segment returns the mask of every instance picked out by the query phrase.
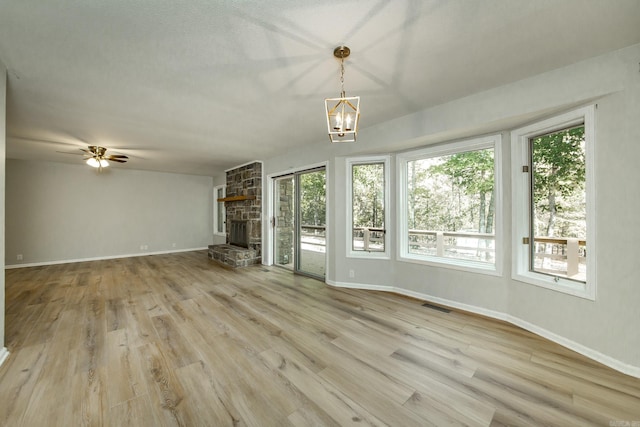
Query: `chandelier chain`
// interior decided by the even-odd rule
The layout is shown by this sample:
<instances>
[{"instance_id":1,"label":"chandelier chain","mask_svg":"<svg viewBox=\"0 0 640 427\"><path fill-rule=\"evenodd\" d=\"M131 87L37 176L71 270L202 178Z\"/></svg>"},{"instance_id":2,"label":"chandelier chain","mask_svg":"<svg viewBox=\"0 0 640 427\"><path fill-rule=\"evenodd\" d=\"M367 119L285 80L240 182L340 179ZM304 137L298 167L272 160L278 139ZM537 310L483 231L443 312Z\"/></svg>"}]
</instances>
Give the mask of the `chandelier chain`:
<instances>
[{"instance_id":1,"label":"chandelier chain","mask_svg":"<svg viewBox=\"0 0 640 427\"><path fill-rule=\"evenodd\" d=\"M344 57L342 57L341 60L340 78L341 86L341 98L345 98L344 81Z\"/></svg>"}]
</instances>

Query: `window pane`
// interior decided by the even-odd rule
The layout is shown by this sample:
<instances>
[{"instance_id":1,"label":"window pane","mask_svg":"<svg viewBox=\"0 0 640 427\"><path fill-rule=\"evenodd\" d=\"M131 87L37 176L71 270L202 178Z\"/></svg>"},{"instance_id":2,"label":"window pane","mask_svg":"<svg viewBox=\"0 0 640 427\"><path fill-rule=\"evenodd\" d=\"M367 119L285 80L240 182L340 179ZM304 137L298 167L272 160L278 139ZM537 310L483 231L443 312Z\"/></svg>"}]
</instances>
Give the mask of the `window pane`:
<instances>
[{"instance_id":1,"label":"window pane","mask_svg":"<svg viewBox=\"0 0 640 427\"><path fill-rule=\"evenodd\" d=\"M320 170L298 173L299 181L295 181L299 186L298 198L300 223L297 227L299 250L295 253L298 257L296 265L296 271L320 277L325 277L326 247L326 170Z\"/></svg>"},{"instance_id":2,"label":"window pane","mask_svg":"<svg viewBox=\"0 0 640 427\"><path fill-rule=\"evenodd\" d=\"M352 227L352 249L356 251L385 252L385 215L384 208L385 196L384 192L385 186L384 178L385 176L384 163L372 163L368 164L353 164L352 169L352 216L353 220Z\"/></svg>"},{"instance_id":3,"label":"window pane","mask_svg":"<svg viewBox=\"0 0 640 427\"><path fill-rule=\"evenodd\" d=\"M586 213L585 148L584 125L539 136L530 140L531 150L532 211L531 216L531 233L534 237L530 255L530 270L538 272L585 282L586 278Z\"/></svg>"},{"instance_id":4,"label":"window pane","mask_svg":"<svg viewBox=\"0 0 640 427\"><path fill-rule=\"evenodd\" d=\"M420 159L407 162L407 203L408 253L419 255L460 259L495 264L495 236L494 149L489 148L443 156Z\"/></svg>"},{"instance_id":5,"label":"window pane","mask_svg":"<svg viewBox=\"0 0 640 427\"><path fill-rule=\"evenodd\" d=\"M224 233L224 217L225 211L224 202L217 202L216 208L217 210L216 221L217 219L216 230L217 233ZM217 191L216 200L224 197L224 188L218 188Z\"/></svg>"}]
</instances>

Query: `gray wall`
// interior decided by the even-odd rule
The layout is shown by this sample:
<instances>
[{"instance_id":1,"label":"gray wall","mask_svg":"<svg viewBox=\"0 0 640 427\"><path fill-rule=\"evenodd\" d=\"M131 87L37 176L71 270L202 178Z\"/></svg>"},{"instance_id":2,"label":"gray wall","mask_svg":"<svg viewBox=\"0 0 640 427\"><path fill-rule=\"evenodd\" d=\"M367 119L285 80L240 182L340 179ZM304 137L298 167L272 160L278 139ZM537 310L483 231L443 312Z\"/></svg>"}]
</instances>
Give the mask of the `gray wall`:
<instances>
[{"instance_id":1,"label":"gray wall","mask_svg":"<svg viewBox=\"0 0 640 427\"><path fill-rule=\"evenodd\" d=\"M0 271L4 272L5 234L5 184L6 132L6 84L7 78L6 69L1 61L0 63ZM2 359L2 355L7 353L4 349L5 301L5 275L0 273L0 362Z\"/></svg>"},{"instance_id":2,"label":"gray wall","mask_svg":"<svg viewBox=\"0 0 640 427\"><path fill-rule=\"evenodd\" d=\"M41 263L139 254L206 247L212 240L213 179L209 177L131 170L126 167L105 169L100 173L79 161L78 165L8 159L6 171L6 244L6 265ZM23 261L16 260L18 253L23 255ZM147 249L140 249L141 245L146 245Z\"/></svg>"},{"instance_id":3,"label":"gray wall","mask_svg":"<svg viewBox=\"0 0 640 427\"><path fill-rule=\"evenodd\" d=\"M330 146L324 135L318 135L318 144L266 160L264 166L267 175L321 161L329 161L328 197L333 209L329 214L329 268L326 282L341 286L394 288L408 294L416 295L512 321L629 373L640 376L640 334L636 331L640 320L640 271L637 267L637 249L640 238L640 168L636 166L640 153L640 75L638 68L640 44L520 81L509 84L377 125L367 123L365 97L363 101L362 129L355 144ZM495 132L503 134L503 211L498 220L504 224L504 273L499 277L397 261L395 234L389 237L393 256L387 261L346 258L345 189L345 156L360 154L393 154L407 149ZM510 130L596 100L598 106L596 113L596 165L598 258L596 301L591 301L511 280L511 239ZM393 193L389 215L392 233L396 213L395 198ZM392 173L392 193L396 186L396 175ZM349 278L348 271L355 270L355 278Z\"/></svg>"}]
</instances>

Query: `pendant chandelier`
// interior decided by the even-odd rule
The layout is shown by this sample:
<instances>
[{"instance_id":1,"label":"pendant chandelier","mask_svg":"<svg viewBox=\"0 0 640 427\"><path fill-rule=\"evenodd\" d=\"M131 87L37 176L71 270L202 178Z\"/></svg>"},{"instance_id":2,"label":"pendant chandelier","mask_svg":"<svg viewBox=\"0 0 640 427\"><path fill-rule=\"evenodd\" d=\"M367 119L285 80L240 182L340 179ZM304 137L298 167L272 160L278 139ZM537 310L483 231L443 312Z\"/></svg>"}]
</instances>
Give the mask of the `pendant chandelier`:
<instances>
[{"instance_id":1,"label":"pendant chandelier","mask_svg":"<svg viewBox=\"0 0 640 427\"><path fill-rule=\"evenodd\" d=\"M340 60L340 73L341 93L339 98L331 98L325 99L325 105L327 124L329 137L331 142L356 142L358 124L360 115L360 97L347 97L344 88L344 59L350 55L350 49L345 46L339 46L334 49L334 56Z\"/></svg>"}]
</instances>

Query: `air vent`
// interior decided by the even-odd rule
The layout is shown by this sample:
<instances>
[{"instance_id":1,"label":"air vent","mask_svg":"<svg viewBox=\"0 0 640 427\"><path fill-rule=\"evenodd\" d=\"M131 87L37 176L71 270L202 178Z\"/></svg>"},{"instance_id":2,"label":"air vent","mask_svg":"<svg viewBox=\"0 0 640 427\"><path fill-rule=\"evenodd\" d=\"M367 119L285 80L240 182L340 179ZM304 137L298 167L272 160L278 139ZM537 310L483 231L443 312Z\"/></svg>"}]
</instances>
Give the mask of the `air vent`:
<instances>
[{"instance_id":1,"label":"air vent","mask_svg":"<svg viewBox=\"0 0 640 427\"><path fill-rule=\"evenodd\" d=\"M423 303L422 306L445 313L450 313L451 311L449 309L428 303Z\"/></svg>"}]
</instances>

